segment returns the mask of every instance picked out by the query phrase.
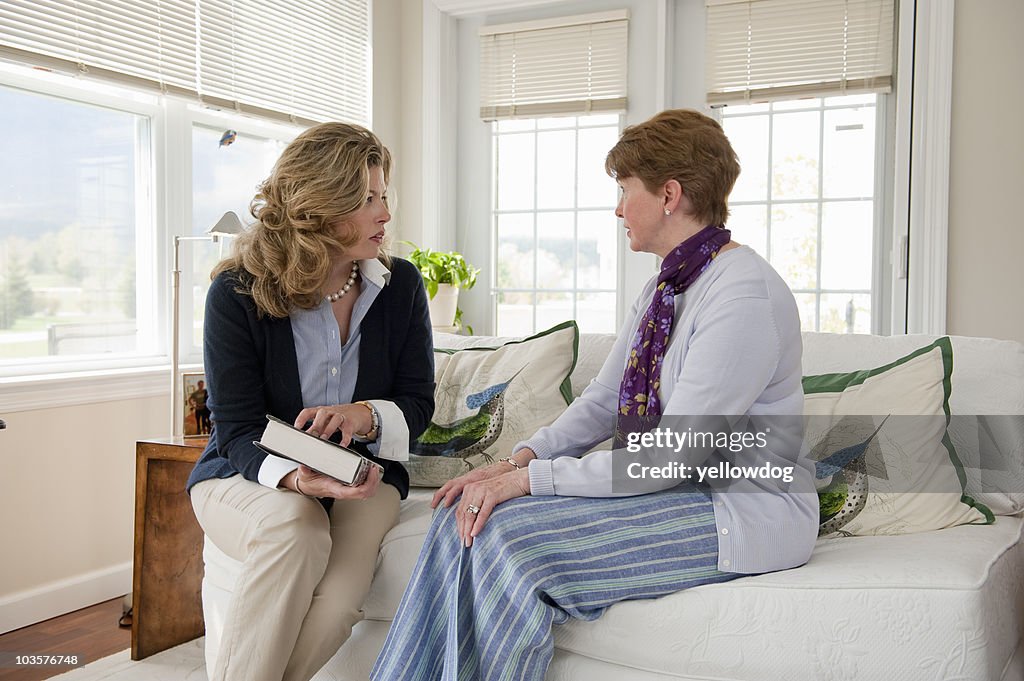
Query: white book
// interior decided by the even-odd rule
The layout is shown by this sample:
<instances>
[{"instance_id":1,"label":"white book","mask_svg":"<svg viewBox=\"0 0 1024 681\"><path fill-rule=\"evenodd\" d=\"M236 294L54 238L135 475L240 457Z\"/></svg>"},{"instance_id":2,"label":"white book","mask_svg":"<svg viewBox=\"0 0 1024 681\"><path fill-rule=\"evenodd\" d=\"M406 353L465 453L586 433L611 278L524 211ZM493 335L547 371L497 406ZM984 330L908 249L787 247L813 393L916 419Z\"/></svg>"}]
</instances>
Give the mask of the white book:
<instances>
[{"instance_id":1,"label":"white book","mask_svg":"<svg viewBox=\"0 0 1024 681\"><path fill-rule=\"evenodd\" d=\"M383 471L382 467L354 450L303 431L271 415L267 415L268 424L260 440L253 443L269 453L303 464L312 469L336 479L347 485L357 485L363 483L371 469L375 467Z\"/></svg>"}]
</instances>

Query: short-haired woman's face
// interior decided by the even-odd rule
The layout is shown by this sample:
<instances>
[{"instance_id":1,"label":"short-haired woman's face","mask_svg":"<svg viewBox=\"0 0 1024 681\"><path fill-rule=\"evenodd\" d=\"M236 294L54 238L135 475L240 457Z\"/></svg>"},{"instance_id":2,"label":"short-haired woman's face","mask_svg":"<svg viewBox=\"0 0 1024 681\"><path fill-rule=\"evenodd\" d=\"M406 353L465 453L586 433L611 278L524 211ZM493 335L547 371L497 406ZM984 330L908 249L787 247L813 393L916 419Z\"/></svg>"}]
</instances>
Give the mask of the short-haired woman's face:
<instances>
[{"instance_id":1,"label":"short-haired woman's face","mask_svg":"<svg viewBox=\"0 0 1024 681\"><path fill-rule=\"evenodd\" d=\"M664 215L664 202L662 198L651 193L640 179L633 177L628 177L617 180L620 190L620 197L615 212L616 216L622 218L630 244L630 249L636 252L660 253L661 243L664 239L661 229Z\"/></svg>"},{"instance_id":2,"label":"short-haired woman's face","mask_svg":"<svg viewBox=\"0 0 1024 681\"><path fill-rule=\"evenodd\" d=\"M339 236L350 237L354 230L358 237L356 243L346 251L345 256L357 260L377 258L385 233L385 225L392 218L387 205L386 187L382 167L369 167L368 193L361 208L350 216L336 225Z\"/></svg>"}]
</instances>

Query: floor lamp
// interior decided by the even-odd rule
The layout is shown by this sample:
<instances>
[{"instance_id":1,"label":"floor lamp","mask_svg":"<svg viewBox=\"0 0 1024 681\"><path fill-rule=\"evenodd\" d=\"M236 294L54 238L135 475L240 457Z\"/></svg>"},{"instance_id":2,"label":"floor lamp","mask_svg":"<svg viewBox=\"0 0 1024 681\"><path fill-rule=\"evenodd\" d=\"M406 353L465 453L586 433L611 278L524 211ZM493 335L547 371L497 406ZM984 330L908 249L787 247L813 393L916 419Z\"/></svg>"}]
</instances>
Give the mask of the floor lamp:
<instances>
[{"instance_id":1,"label":"floor lamp","mask_svg":"<svg viewBox=\"0 0 1024 681\"><path fill-rule=\"evenodd\" d=\"M171 435L176 436L182 428L182 417L178 417L178 407L182 401L178 393L179 386L180 314L180 244L184 241L209 241L217 244L225 237L230 237L241 233L244 228L237 214L228 210L204 236L173 236L173 264L171 285L172 293L171 372L172 421L171 426Z\"/></svg>"}]
</instances>

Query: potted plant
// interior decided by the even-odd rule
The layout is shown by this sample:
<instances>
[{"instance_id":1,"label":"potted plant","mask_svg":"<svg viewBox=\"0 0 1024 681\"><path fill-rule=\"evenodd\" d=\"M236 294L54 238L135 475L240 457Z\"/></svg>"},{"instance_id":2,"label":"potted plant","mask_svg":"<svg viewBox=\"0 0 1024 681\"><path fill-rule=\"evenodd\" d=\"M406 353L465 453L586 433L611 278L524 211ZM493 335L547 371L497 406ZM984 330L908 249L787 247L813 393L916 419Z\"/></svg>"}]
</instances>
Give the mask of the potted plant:
<instances>
[{"instance_id":1,"label":"potted plant","mask_svg":"<svg viewBox=\"0 0 1024 681\"><path fill-rule=\"evenodd\" d=\"M475 285L479 269L467 263L462 254L455 251L444 252L421 248L412 242L404 242L413 249L408 258L418 268L423 278L428 293L432 326L462 328L462 311L457 305L459 289L470 289ZM467 326L468 331L472 334L472 327Z\"/></svg>"}]
</instances>

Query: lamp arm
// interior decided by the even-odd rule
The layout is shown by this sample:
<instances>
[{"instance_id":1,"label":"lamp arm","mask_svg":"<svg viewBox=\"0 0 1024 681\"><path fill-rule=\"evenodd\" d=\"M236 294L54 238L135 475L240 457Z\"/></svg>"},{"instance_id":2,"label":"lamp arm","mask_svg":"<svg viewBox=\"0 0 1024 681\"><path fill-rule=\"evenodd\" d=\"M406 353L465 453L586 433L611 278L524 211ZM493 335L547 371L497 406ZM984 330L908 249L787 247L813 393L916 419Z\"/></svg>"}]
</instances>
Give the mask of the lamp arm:
<instances>
[{"instance_id":1,"label":"lamp arm","mask_svg":"<svg viewBox=\"0 0 1024 681\"><path fill-rule=\"evenodd\" d=\"M170 435L177 436L182 425L182 418L178 414L179 405L182 401L179 397L178 391L179 387L180 345L180 277L181 273L180 262L180 245L182 241L210 241L217 242L220 235L187 236L175 235L173 239L173 266L171 274L171 313L172 321L170 351L171 371L171 389L170 393L172 402Z\"/></svg>"},{"instance_id":2,"label":"lamp arm","mask_svg":"<svg viewBox=\"0 0 1024 681\"><path fill-rule=\"evenodd\" d=\"M243 233L244 227L235 211L227 211L205 235L197 236L188 236L174 235L173 240L173 265L171 275L171 291L172 321L170 351L171 369L171 436L177 436L181 428L183 436L183 418L178 416L178 407L184 402L183 395L179 399L179 391L180 315L180 245L182 241L210 241L220 245L220 256L223 257L223 239Z\"/></svg>"},{"instance_id":3,"label":"lamp arm","mask_svg":"<svg viewBox=\"0 0 1024 681\"><path fill-rule=\"evenodd\" d=\"M183 237L175 236L173 240L173 266L171 276L171 297L172 319L170 357L171 363L171 389L170 393L172 402L171 415L171 436L177 435L180 421L177 416L178 395L177 390L179 363L179 320L180 270L180 242Z\"/></svg>"}]
</instances>

